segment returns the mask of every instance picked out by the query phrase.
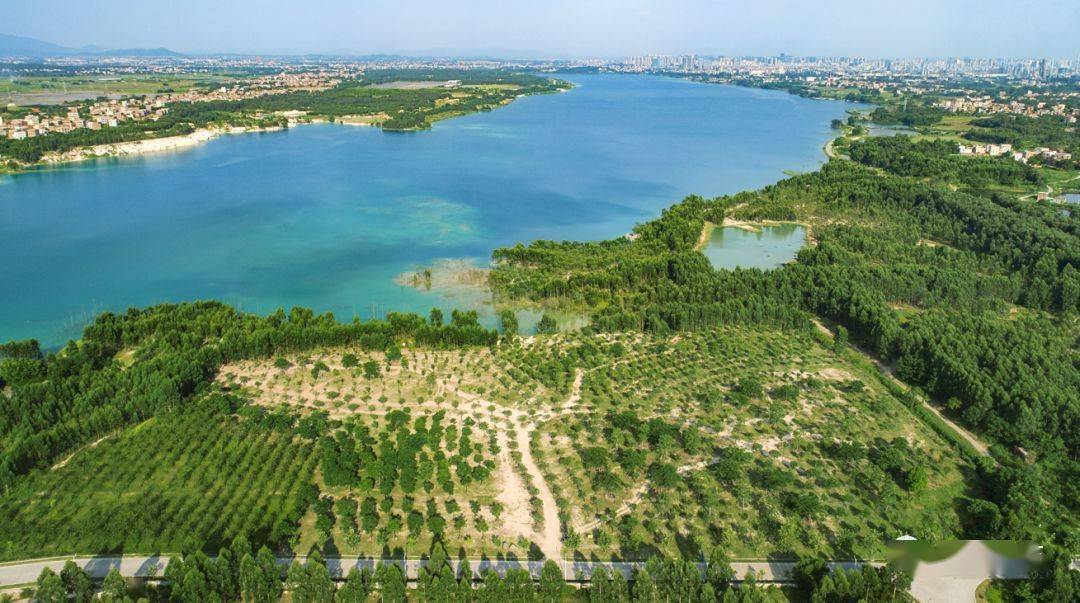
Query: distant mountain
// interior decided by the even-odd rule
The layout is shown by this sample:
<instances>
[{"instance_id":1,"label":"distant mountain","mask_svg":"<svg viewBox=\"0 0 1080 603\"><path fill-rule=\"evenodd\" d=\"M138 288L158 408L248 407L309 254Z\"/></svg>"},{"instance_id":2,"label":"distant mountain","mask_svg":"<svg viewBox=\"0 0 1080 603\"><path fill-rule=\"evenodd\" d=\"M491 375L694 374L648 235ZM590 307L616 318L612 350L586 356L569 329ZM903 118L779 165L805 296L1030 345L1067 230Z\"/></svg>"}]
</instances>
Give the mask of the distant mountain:
<instances>
[{"instance_id":1,"label":"distant mountain","mask_svg":"<svg viewBox=\"0 0 1080 603\"><path fill-rule=\"evenodd\" d=\"M110 49L100 50L90 53L79 52L81 54L92 54L100 56L146 57L181 57L186 55L162 47L156 48L140 48L118 49Z\"/></svg>"},{"instance_id":2,"label":"distant mountain","mask_svg":"<svg viewBox=\"0 0 1080 603\"><path fill-rule=\"evenodd\" d=\"M70 48L28 37L0 34L0 56L39 57L88 56L147 57L178 57L184 55L166 48L141 48L111 49L95 45L91 45L80 48Z\"/></svg>"},{"instance_id":3,"label":"distant mountain","mask_svg":"<svg viewBox=\"0 0 1080 603\"><path fill-rule=\"evenodd\" d=\"M4 34L0 34L0 56L65 56L77 54L77 50L31 38Z\"/></svg>"}]
</instances>

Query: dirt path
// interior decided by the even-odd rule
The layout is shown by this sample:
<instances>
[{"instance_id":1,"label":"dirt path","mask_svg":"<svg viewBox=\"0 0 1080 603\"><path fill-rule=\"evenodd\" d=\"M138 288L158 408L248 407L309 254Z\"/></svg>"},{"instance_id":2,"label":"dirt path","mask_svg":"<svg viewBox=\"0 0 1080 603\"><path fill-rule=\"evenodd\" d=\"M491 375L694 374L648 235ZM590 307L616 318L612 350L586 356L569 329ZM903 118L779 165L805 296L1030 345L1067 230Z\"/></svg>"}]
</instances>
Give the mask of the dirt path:
<instances>
[{"instance_id":1,"label":"dirt path","mask_svg":"<svg viewBox=\"0 0 1080 603\"><path fill-rule=\"evenodd\" d=\"M713 222L705 221L698 239L692 249L700 251L706 246L712 232L717 227Z\"/></svg>"},{"instance_id":2,"label":"dirt path","mask_svg":"<svg viewBox=\"0 0 1080 603\"><path fill-rule=\"evenodd\" d=\"M928 410L939 418L955 432L977 450L982 455L989 456L989 447L970 432L947 417L924 397L919 396L921 404ZM893 368L860 347L852 343L851 347L870 360L884 376L905 391L910 391L910 387L904 382L896 377ZM813 321L818 331L831 337L834 336L833 332L814 316Z\"/></svg>"},{"instance_id":3,"label":"dirt path","mask_svg":"<svg viewBox=\"0 0 1080 603\"><path fill-rule=\"evenodd\" d=\"M1039 191L1018 197L1022 200L1029 199L1037 196L1041 193L1045 193L1049 198L1053 198L1054 189L1052 184L1047 184L1047 189L1044 191ZM1076 180L1080 180L1080 176L1077 176L1061 182L1062 185ZM1064 186L1060 190L1067 190Z\"/></svg>"},{"instance_id":4,"label":"dirt path","mask_svg":"<svg viewBox=\"0 0 1080 603\"><path fill-rule=\"evenodd\" d=\"M581 391L583 380L585 373L584 369L578 368L576 371L575 378L572 384L571 392L567 399L562 406L563 411L569 410L575 407L581 399Z\"/></svg>"},{"instance_id":5,"label":"dirt path","mask_svg":"<svg viewBox=\"0 0 1080 603\"><path fill-rule=\"evenodd\" d=\"M543 474L532 455L531 446L531 436L537 427L536 423L525 424L519 423L517 430L518 449L522 455L521 461L538 492L537 496L541 502L543 518L543 528L536 534L538 546L548 559L562 559L562 533L557 502ZM540 420L545 420L574 412L581 398L581 391L585 373L584 369L577 368L570 393L562 406L549 417Z\"/></svg>"},{"instance_id":6,"label":"dirt path","mask_svg":"<svg viewBox=\"0 0 1080 603\"><path fill-rule=\"evenodd\" d=\"M833 332L821 322L818 318L814 317L812 321L818 331L829 337L833 337L835 336Z\"/></svg>"},{"instance_id":7,"label":"dirt path","mask_svg":"<svg viewBox=\"0 0 1080 603\"><path fill-rule=\"evenodd\" d=\"M562 559L562 536L557 504L544 476L533 458L531 451L531 435L536 426L531 424L517 430L518 449L521 453L521 460L532 481L538 492L538 497L541 502L543 521L543 528L535 534L537 544L547 559Z\"/></svg>"},{"instance_id":8,"label":"dirt path","mask_svg":"<svg viewBox=\"0 0 1080 603\"><path fill-rule=\"evenodd\" d=\"M616 510L612 519L616 519L629 513L635 506L641 502L648 489L648 480L633 489L628 499ZM700 461L682 466L676 470L681 475L701 469L717 462L719 458L715 457L711 459ZM605 520L597 519L585 523L576 525L574 530L579 533L589 532L599 526Z\"/></svg>"},{"instance_id":9,"label":"dirt path","mask_svg":"<svg viewBox=\"0 0 1080 603\"><path fill-rule=\"evenodd\" d=\"M497 434L497 439L500 449L496 478L500 488L496 497L503 506L504 510L497 520L500 525L500 531L510 535L519 536L530 538L534 532L532 516L530 505L530 497L527 486L515 470L507 432L500 429Z\"/></svg>"},{"instance_id":10,"label":"dirt path","mask_svg":"<svg viewBox=\"0 0 1080 603\"><path fill-rule=\"evenodd\" d=\"M63 459L51 467L51 470L57 470L67 465L75 455L84 450L95 447L99 444L113 435L114 434L108 434L85 446L79 448Z\"/></svg>"},{"instance_id":11,"label":"dirt path","mask_svg":"<svg viewBox=\"0 0 1080 603\"><path fill-rule=\"evenodd\" d=\"M973 434L947 417L937 408L924 399L922 401L923 406L940 419L976 449L981 455L990 456L989 449L987 445L980 440ZM898 383L900 381L893 378Z\"/></svg>"},{"instance_id":12,"label":"dirt path","mask_svg":"<svg viewBox=\"0 0 1080 603\"><path fill-rule=\"evenodd\" d=\"M560 560L562 553L562 536L557 504L544 476L533 457L531 449L531 437L536 428L536 423L525 422L525 415L521 410L502 408L503 412L510 411L502 417L491 416L500 450L497 477L500 489L497 497L504 507L504 511L498 521L505 532L517 536L522 536L536 543L546 558ZM540 500L543 524L540 530L535 529L532 517L531 496L525 480L517 473L510 443L510 430L515 433L516 450L521 456L521 463ZM443 384L446 389L466 401L467 406L491 414L486 408L492 404L478 395L462 391L451 385ZM583 372L579 368L571 393L564 406L574 406L579 398Z\"/></svg>"},{"instance_id":13,"label":"dirt path","mask_svg":"<svg viewBox=\"0 0 1080 603\"><path fill-rule=\"evenodd\" d=\"M1045 193L1048 197L1052 195L1053 191L1053 186L1048 183L1046 191L1039 191L1018 197L1022 200L1029 199L1033 197L1037 197L1041 193Z\"/></svg>"}]
</instances>

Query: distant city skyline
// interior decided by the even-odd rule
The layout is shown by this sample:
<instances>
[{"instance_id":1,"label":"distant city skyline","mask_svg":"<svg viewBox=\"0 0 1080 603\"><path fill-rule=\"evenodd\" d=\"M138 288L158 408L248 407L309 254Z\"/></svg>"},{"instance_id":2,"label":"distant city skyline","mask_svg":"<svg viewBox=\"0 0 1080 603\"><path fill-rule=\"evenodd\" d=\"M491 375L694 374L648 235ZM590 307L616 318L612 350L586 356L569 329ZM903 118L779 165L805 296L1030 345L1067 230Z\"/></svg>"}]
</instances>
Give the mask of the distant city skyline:
<instances>
[{"instance_id":1,"label":"distant city skyline","mask_svg":"<svg viewBox=\"0 0 1080 603\"><path fill-rule=\"evenodd\" d=\"M613 57L649 54L855 56L872 57L1021 57L1076 58L1080 50L1074 34L1080 29L1080 2L1064 0L1008 1L943 1L915 0L904 3L878 3L852 0L812 1L762 0L754 3L698 0L550 0L538 3L516 0L457 2L366 0L308 0L298 12L296 4L280 0L188 1L170 6L125 0L38 0L6 7L3 33L32 37L66 46L163 47L186 53L301 54L399 54L419 56L487 56L507 58L562 58Z\"/></svg>"}]
</instances>

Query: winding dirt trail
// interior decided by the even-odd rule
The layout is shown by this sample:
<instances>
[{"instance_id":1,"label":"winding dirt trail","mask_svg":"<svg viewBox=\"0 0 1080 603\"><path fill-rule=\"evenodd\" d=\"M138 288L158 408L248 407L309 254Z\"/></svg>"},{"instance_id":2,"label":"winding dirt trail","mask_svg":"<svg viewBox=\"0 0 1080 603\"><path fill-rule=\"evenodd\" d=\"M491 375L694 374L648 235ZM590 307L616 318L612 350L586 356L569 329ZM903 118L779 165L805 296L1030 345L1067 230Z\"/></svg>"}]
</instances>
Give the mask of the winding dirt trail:
<instances>
[{"instance_id":1,"label":"winding dirt trail","mask_svg":"<svg viewBox=\"0 0 1080 603\"><path fill-rule=\"evenodd\" d=\"M505 510L499 521L505 530L515 535L523 536L534 542L547 559L562 560L562 532L557 503L545 477L534 459L531 448L531 438L538 424L526 420L526 414L520 410L500 407L503 415L497 418L492 414L493 423L497 428L496 436L500 449L497 478L500 485L498 499L503 505ZM543 525L537 530L532 519L531 498L527 482L516 472L513 451L520 452L520 461L540 500ZM556 416L573 408L579 400L584 372L578 368L571 393L560 409L542 419ZM446 388L467 402L471 408L485 409L492 404L478 395L460 390L446 383ZM510 435L513 430L516 450L510 448Z\"/></svg>"},{"instance_id":2,"label":"winding dirt trail","mask_svg":"<svg viewBox=\"0 0 1080 603\"><path fill-rule=\"evenodd\" d=\"M66 457L51 467L50 470L56 470L64 467L80 452L87 449L93 448L101 443L115 434L109 434L103 436L89 444L79 448L74 451Z\"/></svg>"},{"instance_id":3,"label":"winding dirt trail","mask_svg":"<svg viewBox=\"0 0 1080 603\"><path fill-rule=\"evenodd\" d=\"M522 454L522 462L538 492L537 497L541 500L543 519L543 529L537 534L538 546L548 559L562 559L562 531L557 502L543 474L532 455L531 446L531 436L537 427L537 423L530 423L517 429L518 448ZM580 401L582 385L585 373L584 369L578 368L568 397L554 415L555 417L573 412Z\"/></svg>"},{"instance_id":4,"label":"winding dirt trail","mask_svg":"<svg viewBox=\"0 0 1080 603\"><path fill-rule=\"evenodd\" d=\"M612 519L616 519L630 513L634 506L641 502L648 489L648 482L647 480L633 489L628 499L616 510ZM714 458L684 465L677 468L678 475L684 475L690 472L705 468L717 462L719 458L714 456ZM575 525L575 531L581 533L591 531L607 520L596 519L591 521Z\"/></svg>"},{"instance_id":5,"label":"winding dirt trail","mask_svg":"<svg viewBox=\"0 0 1080 603\"><path fill-rule=\"evenodd\" d=\"M561 525L556 501L539 467L533 458L531 451L530 441L535 425L527 425L528 429L517 429L518 448L521 453L521 460L532 481L538 492L537 496L541 502L543 518L543 526L541 531L535 534L538 546L547 559L562 560L562 540Z\"/></svg>"},{"instance_id":6,"label":"winding dirt trail","mask_svg":"<svg viewBox=\"0 0 1080 603\"><path fill-rule=\"evenodd\" d=\"M576 371L575 378L572 384L571 392L567 399L562 406L562 410L565 411L572 409L577 405L581 398L581 391L583 380L585 373L584 369L578 368Z\"/></svg>"}]
</instances>

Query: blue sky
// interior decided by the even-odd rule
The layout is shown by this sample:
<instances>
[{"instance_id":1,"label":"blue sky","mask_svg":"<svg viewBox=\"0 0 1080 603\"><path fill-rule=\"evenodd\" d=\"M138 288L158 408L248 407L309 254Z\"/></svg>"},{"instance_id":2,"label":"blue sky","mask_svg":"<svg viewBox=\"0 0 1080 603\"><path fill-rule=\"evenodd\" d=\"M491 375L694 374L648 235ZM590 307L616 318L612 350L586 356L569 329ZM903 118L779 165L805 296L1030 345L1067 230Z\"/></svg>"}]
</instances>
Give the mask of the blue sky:
<instances>
[{"instance_id":1,"label":"blue sky","mask_svg":"<svg viewBox=\"0 0 1080 603\"><path fill-rule=\"evenodd\" d=\"M741 0L170 0L0 0L0 31L75 46L93 44L111 47L164 46L184 52L240 52L273 53L325 52L435 54L490 54L512 57L619 56L644 53L856 55L865 56L1044 56L1076 59L1080 52L1080 0Z\"/></svg>"}]
</instances>

